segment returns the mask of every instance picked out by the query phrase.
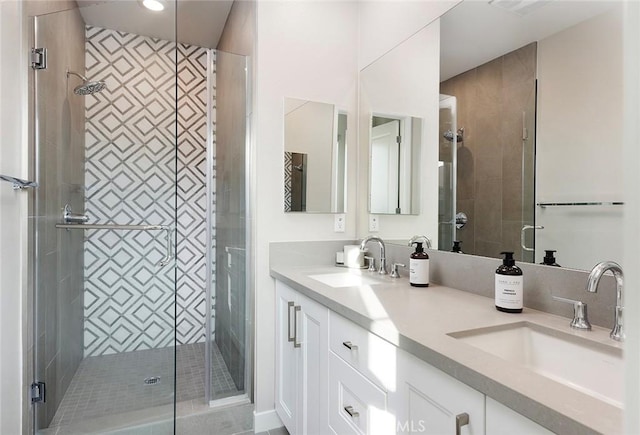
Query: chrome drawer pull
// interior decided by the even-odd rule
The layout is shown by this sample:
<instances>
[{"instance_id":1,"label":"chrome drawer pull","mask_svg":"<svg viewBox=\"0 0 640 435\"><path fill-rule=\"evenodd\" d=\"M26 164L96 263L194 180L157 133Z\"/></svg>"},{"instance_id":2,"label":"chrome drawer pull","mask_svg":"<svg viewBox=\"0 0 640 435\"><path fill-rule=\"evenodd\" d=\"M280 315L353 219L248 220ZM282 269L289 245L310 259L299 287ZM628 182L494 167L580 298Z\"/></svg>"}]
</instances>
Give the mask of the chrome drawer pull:
<instances>
[{"instance_id":1,"label":"chrome drawer pull","mask_svg":"<svg viewBox=\"0 0 640 435\"><path fill-rule=\"evenodd\" d=\"M287 327L288 331L287 332L288 338L288 342L293 342L295 337L291 335L291 308L294 307L294 302L290 301L288 301L287 312L288 310L287 317Z\"/></svg>"},{"instance_id":2,"label":"chrome drawer pull","mask_svg":"<svg viewBox=\"0 0 640 435\"><path fill-rule=\"evenodd\" d=\"M347 406L343 408L353 419L353 417L357 417L359 416L359 412L355 411L353 407L351 406Z\"/></svg>"},{"instance_id":3,"label":"chrome drawer pull","mask_svg":"<svg viewBox=\"0 0 640 435\"><path fill-rule=\"evenodd\" d=\"M463 413L456 415L456 435L461 435L461 427L469 424L469 415L466 413Z\"/></svg>"},{"instance_id":4,"label":"chrome drawer pull","mask_svg":"<svg viewBox=\"0 0 640 435\"><path fill-rule=\"evenodd\" d=\"M358 350L358 346L353 344L349 341L345 341L344 343L343 341L343 345L348 348L348 349L353 351L354 350Z\"/></svg>"},{"instance_id":5,"label":"chrome drawer pull","mask_svg":"<svg viewBox=\"0 0 640 435\"><path fill-rule=\"evenodd\" d=\"M294 309L294 337L293 335L294 348L300 348L302 344L298 342L298 334L297 330L298 320L298 314L301 310L301 306L295 306Z\"/></svg>"}]
</instances>

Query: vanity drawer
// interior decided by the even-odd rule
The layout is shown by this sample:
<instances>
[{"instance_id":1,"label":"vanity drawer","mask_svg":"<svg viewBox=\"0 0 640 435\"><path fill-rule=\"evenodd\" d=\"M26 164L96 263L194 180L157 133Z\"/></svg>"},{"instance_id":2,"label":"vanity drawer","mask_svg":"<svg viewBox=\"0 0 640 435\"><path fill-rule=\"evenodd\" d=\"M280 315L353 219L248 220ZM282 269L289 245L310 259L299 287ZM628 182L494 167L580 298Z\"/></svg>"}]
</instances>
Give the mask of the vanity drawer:
<instances>
[{"instance_id":1,"label":"vanity drawer","mask_svg":"<svg viewBox=\"0 0 640 435\"><path fill-rule=\"evenodd\" d=\"M329 345L331 350L384 390L395 390L396 384L395 368L397 364L397 358L398 348L343 317L331 311L329 325Z\"/></svg>"},{"instance_id":2,"label":"vanity drawer","mask_svg":"<svg viewBox=\"0 0 640 435\"><path fill-rule=\"evenodd\" d=\"M363 376L347 363L330 351L329 362L329 425L336 434L386 434L395 433L395 418L386 411L387 405L387 394Z\"/></svg>"}]
</instances>

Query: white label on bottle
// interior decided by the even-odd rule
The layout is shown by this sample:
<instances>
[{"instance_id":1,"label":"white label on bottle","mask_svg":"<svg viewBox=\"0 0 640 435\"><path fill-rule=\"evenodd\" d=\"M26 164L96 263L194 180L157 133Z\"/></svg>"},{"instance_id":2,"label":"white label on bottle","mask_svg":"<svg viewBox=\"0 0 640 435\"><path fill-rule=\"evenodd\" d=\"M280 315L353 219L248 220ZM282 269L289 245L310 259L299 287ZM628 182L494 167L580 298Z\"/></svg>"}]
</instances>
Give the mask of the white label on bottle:
<instances>
[{"instance_id":1,"label":"white label on bottle","mask_svg":"<svg viewBox=\"0 0 640 435\"><path fill-rule=\"evenodd\" d=\"M410 283L414 284L423 285L429 285L429 260L427 259L424 260L410 259Z\"/></svg>"},{"instance_id":2,"label":"white label on bottle","mask_svg":"<svg viewBox=\"0 0 640 435\"><path fill-rule=\"evenodd\" d=\"M523 275L516 276L495 274L495 302L496 306L508 309L523 309Z\"/></svg>"}]
</instances>

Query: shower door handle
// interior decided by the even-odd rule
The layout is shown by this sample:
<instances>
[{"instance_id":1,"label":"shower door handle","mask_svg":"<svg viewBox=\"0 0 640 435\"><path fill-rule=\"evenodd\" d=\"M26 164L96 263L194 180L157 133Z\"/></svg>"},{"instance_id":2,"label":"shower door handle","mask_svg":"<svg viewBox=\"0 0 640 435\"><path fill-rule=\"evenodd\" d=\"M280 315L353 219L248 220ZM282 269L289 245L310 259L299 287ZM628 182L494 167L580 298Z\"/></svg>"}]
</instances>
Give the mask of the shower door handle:
<instances>
[{"instance_id":1,"label":"shower door handle","mask_svg":"<svg viewBox=\"0 0 640 435\"><path fill-rule=\"evenodd\" d=\"M172 250L171 235L171 228L167 226L162 226L162 231L163 229L165 233L166 247L166 254L164 258L158 263L158 266L162 267L170 264L173 258Z\"/></svg>"},{"instance_id":2,"label":"shower door handle","mask_svg":"<svg viewBox=\"0 0 640 435\"><path fill-rule=\"evenodd\" d=\"M521 234L521 246L523 250L531 252L535 251L535 249L533 248L529 248L525 246L525 231L531 229L535 230L540 229L544 229L544 226L536 225L537 226L526 225L522 227Z\"/></svg>"}]
</instances>

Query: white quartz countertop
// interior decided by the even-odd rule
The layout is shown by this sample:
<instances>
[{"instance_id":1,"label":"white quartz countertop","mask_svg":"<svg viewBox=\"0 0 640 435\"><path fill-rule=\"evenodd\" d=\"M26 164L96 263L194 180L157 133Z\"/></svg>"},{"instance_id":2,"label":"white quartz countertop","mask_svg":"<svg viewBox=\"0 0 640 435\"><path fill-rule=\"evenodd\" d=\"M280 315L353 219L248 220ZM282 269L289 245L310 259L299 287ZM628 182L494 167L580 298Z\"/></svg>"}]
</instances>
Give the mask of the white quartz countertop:
<instances>
[{"instance_id":1,"label":"white quartz countertop","mask_svg":"<svg viewBox=\"0 0 640 435\"><path fill-rule=\"evenodd\" d=\"M407 278L394 279L363 271L349 271L379 280L380 284L337 288L331 287L309 277L310 275L347 272L346 268L328 267L292 267L276 266L271 268L271 276L377 335L554 432L564 434L583 434L592 433L615 434L623 432L623 410L618 407L505 360L447 335L454 332L524 322L528 322L621 349L620 344L610 339L608 330L594 326L592 331L579 331L569 328L569 319L525 308L519 315L496 311L493 299L435 284L422 288L410 286ZM572 364L569 357L566 364Z\"/></svg>"}]
</instances>

